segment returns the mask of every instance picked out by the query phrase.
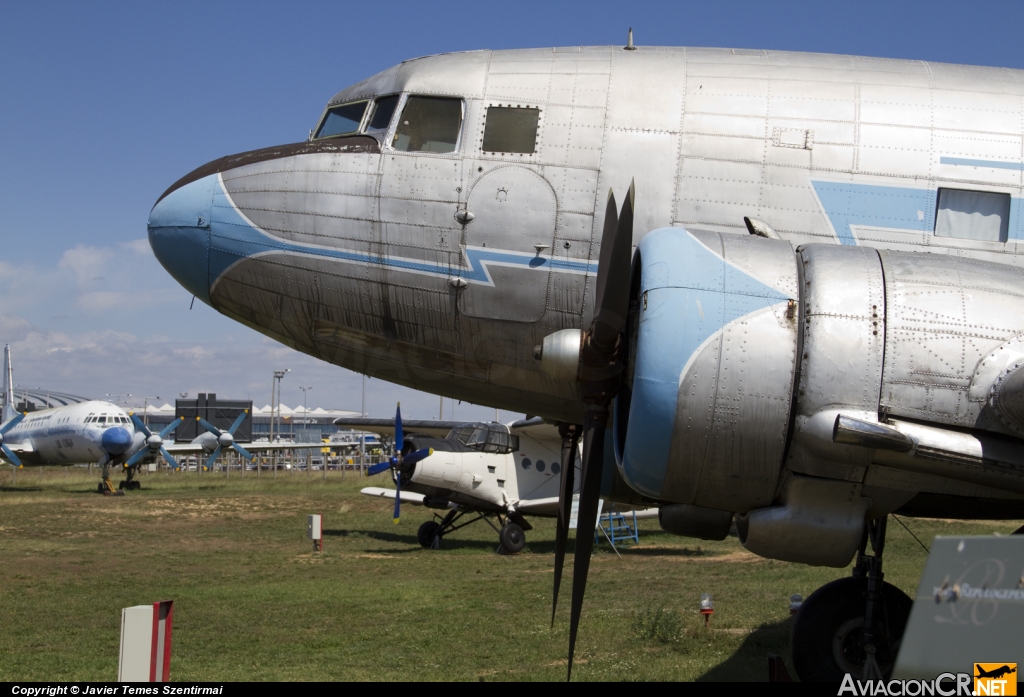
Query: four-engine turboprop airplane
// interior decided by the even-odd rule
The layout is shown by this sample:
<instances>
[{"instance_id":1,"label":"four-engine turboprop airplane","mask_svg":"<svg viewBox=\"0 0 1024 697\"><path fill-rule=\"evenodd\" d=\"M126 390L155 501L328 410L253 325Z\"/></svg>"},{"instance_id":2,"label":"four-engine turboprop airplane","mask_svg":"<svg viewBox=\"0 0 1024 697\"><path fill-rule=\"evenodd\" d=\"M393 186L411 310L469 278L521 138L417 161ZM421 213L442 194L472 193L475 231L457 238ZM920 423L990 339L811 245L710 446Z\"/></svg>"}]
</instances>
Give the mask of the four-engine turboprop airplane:
<instances>
[{"instance_id":1,"label":"four-engine turboprop airplane","mask_svg":"<svg viewBox=\"0 0 1024 697\"><path fill-rule=\"evenodd\" d=\"M0 450L2 457L16 467L25 463L40 465L63 465L92 462L101 465L102 478L98 492L116 494L109 476L111 466L121 466L127 476L118 489L138 489L140 483L134 478L140 465L161 455L174 467L178 466L172 454L208 455L206 466L210 467L225 448L231 448L247 459L253 459L248 451L287 450L321 448L323 444L264 443L241 445L234 442L233 435L245 416L241 414L230 429L223 431L202 419L197 420L206 431L188 443L165 443L163 439L179 426L183 419L177 419L158 433L152 433L140 419L119 406L105 401L93 400L20 414L15 410L10 347L5 345L4 401L0 416Z\"/></svg>"},{"instance_id":2,"label":"four-engine turboprop airplane","mask_svg":"<svg viewBox=\"0 0 1024 697\"><path fill-rule=\"evenodd\" d=\"M793 632L794 664L801 678L839 681L844 673L887 674L909 610L908 598L883 580L880 563L889 513L956 518L1024 518L1024 276L1024 181L1024 71L860 57L703 48L649 48L628 46L461 52L407 61L342 91L330 100L308 141L220 158L191 172L160 196L149 217L149 238L157 258L182 285L216 310L296 349L353 370L454 398L535 414L565 424L566 454L583 439L581 498L570 617L570 663L579 621L599 496L663 509L662 524L682 534L720 537L734 518L744 546L766 557L840 568L857 557L856 573L822 588L803 604ZM574 468L562 466L554 597L560 580ZM633 179L621 213L606 192L624 192Z\"/></svg>"},{"instance_id":3,"label":"four-engine turboprop airplane","mask_svg":"<svg viewBox=\"0 0 1024 697\"><path fill-rule=\"evenodd\" d=\"M520 552L526 543L525 532L533 528L524 516L556 517L558 510L560 473L563 459L558 429L538 417L509 424L426 420L402 421L400 407L394 420L343 417L335 421L336 425L370 431L394 438L396 458L367 470L372 475L389 469L397 488L365 487L361 493L395 500L395 518L397 523L401 503L409 503L444 510L446 514L422 523L416 535L424 548L438 549L444 536L479 520L485 521L498 533L501 549L507 553ZM570 466L578 466L578 455ZM490 519L497 518L498 527Z\"/></svg>"}]
</instances>

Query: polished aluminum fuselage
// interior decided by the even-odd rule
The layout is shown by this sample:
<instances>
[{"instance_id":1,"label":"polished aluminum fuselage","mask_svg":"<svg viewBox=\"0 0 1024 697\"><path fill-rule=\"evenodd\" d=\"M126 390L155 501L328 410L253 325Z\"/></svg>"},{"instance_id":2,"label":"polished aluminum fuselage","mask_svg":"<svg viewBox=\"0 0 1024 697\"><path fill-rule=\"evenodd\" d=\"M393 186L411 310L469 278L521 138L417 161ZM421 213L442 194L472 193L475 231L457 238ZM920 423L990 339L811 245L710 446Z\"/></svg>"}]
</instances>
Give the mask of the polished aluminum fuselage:
<instances>
[{"instance_id":1,"label":"polished aluminum fuselage","mask_svg":"<svg viewBox=\"0 0 1024 697\"><path fill-rule=\"evenodd\" d=\"M190 290L221 312L302 351L345 367L433 393L559 419L580 420L576 386L541 373L532 349L555 330L588 326L606 193L622 193L636 180L635 243L649 231L670 225L744 234L743 216L762 219L793 244L814 242L936 252L1019 266L1024 252L1024 222L1020 209L1023 164L1024 75L1021 71L860 57L726 49L586 47L455 53L407 61L338 93L330 104L391 93L450 96L464 99L464 117L457 150L451 154L395 152L389 134L317 141L212 163L174 186L154 207L149 229L158 257ZM1012 197L1006 243L933 236L939 187L1008 193ZM535 154L505 155L481 151L486 107L511 104L541 109ZM473 212L473 221L461 225L454 216L459 209Z\"/></svg>"}]
</instances>

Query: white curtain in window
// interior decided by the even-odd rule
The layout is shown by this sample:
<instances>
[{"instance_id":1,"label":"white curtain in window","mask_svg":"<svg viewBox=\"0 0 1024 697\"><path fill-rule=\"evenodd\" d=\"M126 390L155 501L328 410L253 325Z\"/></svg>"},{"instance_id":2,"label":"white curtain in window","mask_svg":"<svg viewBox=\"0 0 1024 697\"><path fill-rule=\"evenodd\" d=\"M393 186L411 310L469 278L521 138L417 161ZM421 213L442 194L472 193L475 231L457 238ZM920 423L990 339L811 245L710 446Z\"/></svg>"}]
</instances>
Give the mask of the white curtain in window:
<instances>
[{"instance_id":1,"label":"white curtain in window","mask_svg":"<svg viewBox=\"0 0 1024 697\"><path fill-rule=\"evenodd\" d=\"M1007 238L1010 198L1008 194L950 189L939 189L938 214L936 220L935 235L939 236L999 242L1005 242Z\"/></svg>"}]
</instances>

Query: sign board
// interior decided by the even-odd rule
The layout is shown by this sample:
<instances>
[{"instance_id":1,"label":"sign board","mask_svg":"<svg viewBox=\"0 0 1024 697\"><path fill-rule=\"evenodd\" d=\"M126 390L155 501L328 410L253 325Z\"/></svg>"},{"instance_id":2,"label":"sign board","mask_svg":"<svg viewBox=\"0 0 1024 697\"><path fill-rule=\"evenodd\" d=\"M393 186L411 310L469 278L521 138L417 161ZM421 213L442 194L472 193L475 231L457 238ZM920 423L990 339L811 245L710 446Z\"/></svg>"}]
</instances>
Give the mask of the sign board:
<instances>
[{"instance_id":1,"label":"sign board","mask_svg":"<svg viewBox=\"0 0 1024 697\"><path fill-rule=\"evenodd\" d=\"M142 605L122 609L121 636L118 676L118 682L164 682L169 681L173 615L173 601L167 600L148 605Z\"/></svg>"},{"instance_id":2,"label":"sign board","mask_svg":"<svg viewBox=\"0 0 1024 697\"><path fill-rule=\"evenodd\" d=\"M569 529L573 530L577 529L580 497L579 494L574 494L572 498L572 503L570 515ZM602 513L604 500L600 498L598 504L597 518L599 521Z\"/></svg>"},{"instance_id":3,"label":"sign board","mask_svg":"<svg viewBox=\"0 0 1024 697\"><path fill-rule=\"evenodd\" d=\"M941 673L968 673L976 676L975 663L998 663L1005 673L1018 666L1024 667L1024 535L994 536L937 537L933 542L893 672L893 678L932 680ZM1021 680L1015 671L1007 676L1014 681Z\"/></svg>"}]
</instances>

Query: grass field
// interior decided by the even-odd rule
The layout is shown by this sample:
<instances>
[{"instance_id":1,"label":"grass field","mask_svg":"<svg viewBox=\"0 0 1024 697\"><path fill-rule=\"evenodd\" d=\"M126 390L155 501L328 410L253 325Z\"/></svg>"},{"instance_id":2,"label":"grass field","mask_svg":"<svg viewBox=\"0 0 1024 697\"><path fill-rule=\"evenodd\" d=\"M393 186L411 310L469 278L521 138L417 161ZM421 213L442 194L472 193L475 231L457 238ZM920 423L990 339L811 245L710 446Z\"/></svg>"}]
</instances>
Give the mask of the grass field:
<instances>
[{"instance_id":1,"label":"grass field","mask_svg":"<svg viewBox=\"0 0 1024 697\"><path fill-rule=\"evenodd\" d=\"M420 549L415 530L431 513L421 507L405 507L400 525L393 525L388 502L358 495L360 486L385 483L382 476L364 480L331 472L328 481L298 473L273 479L203 474L152 474L142 477L143 489L118 498L96 495L96 479L80 469L21 470L15 484L7 467L0 476L0 680L115 680L121 608L170 598L175 600L172 680L564 680L569 592L565 583L554 630L549 628L554 528L552 521L535 519L526 550L515 557L495 554L496 534L481 522L451 535L438 552ZM623 547L621 559L602 544L592 564L573 676L593 680L765 680L767 653L788 654L788 596L804 594L847 572L765 560L745 552L734 537L722 542L702 542L664 534L654 521L641 521L641 545ZM890 523L885 578L913 596L927 554L902 527ZM935 534L1009 533L1017 526L1009 523L955 523L907 519L906 523L927 545ZM307 513L324 514L324 552L313 555L305 531ZM700 592L712 592L716 610L707 632L697 611Z\"/></svg>"}]
</instances>

